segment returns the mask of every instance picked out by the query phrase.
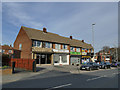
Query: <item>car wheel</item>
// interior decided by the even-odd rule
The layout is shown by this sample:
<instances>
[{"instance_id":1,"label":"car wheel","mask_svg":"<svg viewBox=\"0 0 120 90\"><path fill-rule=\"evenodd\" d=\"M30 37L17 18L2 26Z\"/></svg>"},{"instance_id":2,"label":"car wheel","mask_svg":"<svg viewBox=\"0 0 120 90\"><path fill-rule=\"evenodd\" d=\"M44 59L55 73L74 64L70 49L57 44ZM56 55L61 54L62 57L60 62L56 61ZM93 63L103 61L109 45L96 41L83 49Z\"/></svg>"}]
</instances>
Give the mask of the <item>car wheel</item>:
<instances>
[{"instance_id":1,"label":"car wheel","mask_svg":"<svg viewBox=\"0 0 120 90\"><path fill-rule=\"evenodd\" d=\"M89 68L89 71L91 71L91 68Z\"/></svg>"},{"instance_id":2,"label":"car wheel","mask_svg":"<svg viewBox=\"0 0 120 90\"><path fill-rule=\"evenodd\" d=\"M106 65L105 67L104 65L104 69L107 69Z\"/></svg>"},{"instance_id":3,"label":"car wheel","mask_svg":"<svg viewBox=\"0 0 120 90\"><path fill-rule=\"evenodd\" d=\"M97 70L99 70L99 67L97 67Z\"/></svg>"},{"instance_id":4,"label":"car wheel","mask_svg":"<svg viewBox=\"0 0 120 90\"><path fill-rule=\"evenodd\" d=\"M111 65L109 68L111 69Z\"/></svg>"},{"instance_id":5,"label":"car wheel","mask_svg":"<svg viewBox=\"0 0 120 90\"><path fill-rule=\"evenodd\" d=\"M82 67L80 67L80 70L82 70Z\"/></svg>"}]
</instances>

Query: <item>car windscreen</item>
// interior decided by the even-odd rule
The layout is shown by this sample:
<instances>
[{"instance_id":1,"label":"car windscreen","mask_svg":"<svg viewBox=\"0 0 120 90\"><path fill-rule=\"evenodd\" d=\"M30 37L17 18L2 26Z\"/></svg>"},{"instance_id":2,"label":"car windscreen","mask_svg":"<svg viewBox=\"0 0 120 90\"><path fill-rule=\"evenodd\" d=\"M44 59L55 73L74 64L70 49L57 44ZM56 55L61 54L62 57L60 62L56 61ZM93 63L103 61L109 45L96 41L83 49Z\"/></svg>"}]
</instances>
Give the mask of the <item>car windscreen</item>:
<instances>
[{"instance_id":1,"label":"car windscreen","mask_svg":"<svg viewBox=\"0 0 120 90\"><path fill-rule=\"evenodd\" d=\"M105 64L105 62L101 62L100 64Z\"/></svg>"},{"instance_id":2,"label":"car windscreen","mask_svg":"<svg viewBox=\"0 0 120 90\"><path fill-rule=\"evenodd\" d=\"M87 63L87 65L93 65L93 63Z\"/></svg>"},{"instance_id":3,"label":"car windscreen","mask_svg":"<svg viewBox=\"0 0 120 90\"><path fill-rule=\"evenodd\" d=\"M111 64L108 62L106 62L106 64Z\"/></svg>"}]
</instances>

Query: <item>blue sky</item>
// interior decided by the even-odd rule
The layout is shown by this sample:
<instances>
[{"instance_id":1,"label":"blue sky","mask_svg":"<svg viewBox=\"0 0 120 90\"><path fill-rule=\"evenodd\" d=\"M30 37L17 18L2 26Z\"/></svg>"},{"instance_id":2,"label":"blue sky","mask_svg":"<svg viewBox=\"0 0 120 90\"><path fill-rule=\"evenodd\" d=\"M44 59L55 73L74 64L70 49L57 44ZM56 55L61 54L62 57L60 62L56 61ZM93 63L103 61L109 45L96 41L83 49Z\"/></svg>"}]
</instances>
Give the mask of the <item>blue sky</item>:
<instances>
[{"instance_id":1,"label":"blue sky","mask_svg":"<svg viewBox=\"0 0 120 90\"><path fill-rule=\"evenodd\" d=\"M55 2L42 2L36 3L28 2L20 3L6 2L8 3L3 2L2 5L2 44L13 44L18 33L22 25L25 26L42 30L43 27L46 27L48 32L51 32L56 33L63 36L68 37L71 35L76 39L83 40L88 43L92 44L92 23L96 23L96 25L94 27L95 33L94 31L95 37L95 52L100 50L103 46L108 45L111 47L117 45L118 37L118 3L116 2L69 2Z\"/></svg>"}]
</instances>

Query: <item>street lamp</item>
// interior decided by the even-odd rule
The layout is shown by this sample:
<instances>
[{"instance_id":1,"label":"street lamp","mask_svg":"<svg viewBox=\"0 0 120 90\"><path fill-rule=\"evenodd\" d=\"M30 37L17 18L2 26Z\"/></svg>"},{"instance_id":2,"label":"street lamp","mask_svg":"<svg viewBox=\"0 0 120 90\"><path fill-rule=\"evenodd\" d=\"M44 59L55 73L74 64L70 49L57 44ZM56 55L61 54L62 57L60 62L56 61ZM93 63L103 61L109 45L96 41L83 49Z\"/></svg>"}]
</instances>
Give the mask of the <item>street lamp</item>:
<instances>
[{"instance_id":1,"label":"street lamp","mask_svg":"<svg viewBox=\"0 0 120 90\"><path fill-rule=\"evenodd\" d=\"M92 25L92 38L93 50L94 48L94 27L95 23L93 24Z\"/></svg>"}]
</instances>

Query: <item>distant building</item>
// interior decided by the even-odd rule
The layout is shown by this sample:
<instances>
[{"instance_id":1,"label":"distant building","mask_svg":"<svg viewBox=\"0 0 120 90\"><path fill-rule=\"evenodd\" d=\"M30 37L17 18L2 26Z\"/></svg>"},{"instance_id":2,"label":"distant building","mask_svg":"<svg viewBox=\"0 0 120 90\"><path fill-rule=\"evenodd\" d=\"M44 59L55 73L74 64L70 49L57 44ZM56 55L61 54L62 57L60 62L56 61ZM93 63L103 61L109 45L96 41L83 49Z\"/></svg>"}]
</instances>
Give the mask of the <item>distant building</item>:
<instances>
[{"instance_id":1,"label":"distant building","mask_svg":"<svg viewBox=\"0 0 120 90\"><path fill-rule=\"evenodd\" d=\"M95 58L97 59L96 62L102 62L100 61L111 62L109 63L114 62L118 61L118 56L116 48L109 48L108 52L105 52L105 50L101 50L95 54Z\"/></svg>"}]
</instances>

